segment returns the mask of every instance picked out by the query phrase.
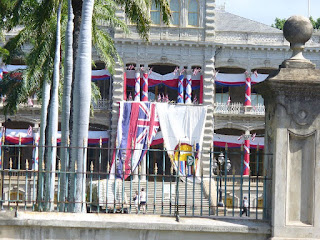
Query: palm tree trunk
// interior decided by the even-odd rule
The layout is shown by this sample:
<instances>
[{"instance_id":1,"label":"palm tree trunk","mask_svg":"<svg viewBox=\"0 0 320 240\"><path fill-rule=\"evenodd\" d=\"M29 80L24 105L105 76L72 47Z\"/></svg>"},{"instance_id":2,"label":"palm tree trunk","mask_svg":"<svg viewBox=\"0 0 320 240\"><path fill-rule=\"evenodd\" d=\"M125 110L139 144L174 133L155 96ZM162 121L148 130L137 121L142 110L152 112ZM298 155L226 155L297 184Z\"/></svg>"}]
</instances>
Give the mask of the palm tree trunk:
<instances>
[{"instance_id":1,"label":"palm tree trunk","mask_svg":"<svg viewBox=\"0 0 320 240\"><path fill-rule=\"evenodd\" d=\"M73 212L85 212L86 210L85 206L86 170L86 151L88 135L91 95L91 75L92 41L92 19L94 0L84 0L82 8L82 18L79 41L78 53L76 62L75 75L73 98L73 131L71 140L72 152L71 156L72 158L72 162L77 162L77 168L74 186L75 186L75 202Z\"/></svg>"},{"instance_id":2,"label":"palm tree trunk","mask_svg":"<svg viewBox=\"0 0 320 240\"><path fill-rule=\"evenodd\" d=\"M42 171L43 170L44 158L45 149L46 141L45 134L47 123L48 107L50 99L50 84L47 79L48 75L46 74L45 73L42 89L42 98L41 119L40 130L39 151L39 164L38 171L37 198L38 210L42 212L43 208L42 204L43 200L44 174Z\"/></svg>"},{"instance_id":3,"label":"palm tree trunk","mask_svg":"<svg viewBox=\"0 0 320 240\"><path fill-rule=\"evenodd\" d=\"M67 27L65 35L66 40L65 45L66 52L65 53L64 81L63 94L62 106L61 133L61 147L60 151L61 161L61 171L60 200L59 211L64 211L65 209L66 194L67 188L67 180L66 171L68 170L69 162L69 153L68 149L69 143L69 127L71 99L71 90L73 71L73 50L72 46L73 32L73 11L72 7L71 0L68 0L68 20Z\"/></svg>"},{"instance_id":4,"label":"palm tree trunk","mask_svg":"<svg viewBox=\"0 0 320 240\"><path fill-rule=\"evenodd\" d=\"M57 22L56 43L54 65L53 76L51 97L50 110L48 126L48 139L49 145L47 153L47 161L46 168L47 172L46 177L45 203L45 210L50 211L54 211L54 199L55 177L56 166L57 146L57 142L58 120L59 106L58 95L60 75L60 54L61 38L60 27L61 12L62 2L60 0L57 15Z\"/></svg>"},{"instance_id":5,"label":"palm tree trunk","mask_svg":"<svg viewBox=\"0 0 320 240\"><path fill-rule=\"evenodd\" d=\"M73 24L74 22L73 37L73 63L76 63L76 61L78 50L78 46L80 31L81 22L82 14L82 4L83 4L82 0L71 0L74 17ZM73 97L74 85L75 71L75 67L73 67L72 77L71 90L71 107L70 111L69 130L69 136L72 136L73 126ZM75 181L71 181L70 179L74 179L74 177L70 176L69 183L68 196L68 200L70 203L74 202L74 185ZM75 162L72 162L72 156L71 158L72 151L70 151L69 154L69 169L70 171L74 171ZM68 211L74 211L71 209L71 205L70 204L69 207Z\"/></svg>"}]
</instances>

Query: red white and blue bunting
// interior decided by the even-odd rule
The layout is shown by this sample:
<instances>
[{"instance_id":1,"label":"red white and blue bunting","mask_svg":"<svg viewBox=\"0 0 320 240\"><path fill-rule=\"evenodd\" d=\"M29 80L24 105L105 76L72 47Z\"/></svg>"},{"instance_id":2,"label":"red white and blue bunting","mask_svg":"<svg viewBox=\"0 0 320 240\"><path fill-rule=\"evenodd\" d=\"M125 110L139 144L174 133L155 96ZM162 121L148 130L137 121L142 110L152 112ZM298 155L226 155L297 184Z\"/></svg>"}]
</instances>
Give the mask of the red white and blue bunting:
<instances>
[{"instance_id":1,"label":"red white and blue bunting","mask_svg":"<svg viewBox=\"0 0 320 240\"><path fill-rule=\"evenodd\" d=\"M239 138L239 136L231 135L214 134L214 147L220 147L224 148L228 143L228 148L240 148L242 144L243 146L244 144L244 138ZM255 137L254 139L250 137L250 148L256 149L258 145L260 150L264 148L264 137ZM154 138L152 143L151 146L152 146L164 143L163 142L162 132L160 131L159 131Z\"/></svg>"},{"instance_id":2,"label":"red white and blue bunting","mask_svg":"<svg viewBox=\"0 0 320 240\"><path fill-rule=\"evenodd\" d=\"M177 71L163 75L159 74L160 73L151 72L148 77L148 83L149 87L154 87L158 85L164 85L174 89L178 89L178 85L179 77L180 73ZM215 83L219 85L228 86L244 86L246 83L246 73L236 74L221 73L217 72L215 76ZM108 70L104 69L102 70L92 70L92 81L106 80L110 79L111 74ZM4 65L0 70L0 74L6 74L13 71L26 69L28 67L25 65ZM127 86L131 87L135 87L135 70L126 70L127 82ZM264 81L267 78L268 74L251 74L251 83L254 84ZM200 88L200 82L201 74L200 72L195 75L192 75L192 90ZM187 85L186 78L184 75L184 87L188 86ZM1 75L0 78L1 81Z\"/></svg>"},{"instance_id":3,"label":"red white and blue bunting","mask_svg":"<svg viewBox=\"0 0 320 240\"><path fill-rule=\"evenodd\" d=\"M19 144L19 142L22 144L32 144L33 142L33 136L28 135L28 130L26 129L6 129L5 132L5 136L6 141L10 144ZM109 141L109 133L106 131L89 131L88 138L88 144L99 144L101 138L103 144ZM59 131L58 130L57 143L61 143L61 132Z\"/></svg>"},{"instance_id":4,"label":"red white and blue bunting","mask_svg":"<svg viewBox=\"0 0 320 240\"><path fill-rule=\"evenodd\" d=\"M110 73L108 70L104 69L102 70L92 70L92 81L106 80L110 79L111 74ZM6 65L1 68L0 69L0 80L2 79L2 75L4 74L8 74L10 72L19 70L23 70L27 68L27 66L25 65Z\"/></svg>"},{"instance_id":5,"label":"red white and blue bunting","mask_svg":"<svg viewBox=\"0 0 320 240\"><path fill-rule=\"evenodd\" d=\"M169 73L164 75L158 74L160 73L151 72L148 76L148 88L153 87L161 85L166 86L173 89L178 89L179 75L181 74L177 71L175 72ZM127 86L132 87L136 86L135 85L135 70L126 70L126 72ZM192 78L192 88L193 90L201 88L200 87L200 83L201 73L199 73L195 75L192 75L191 80ZM187 86L186 77L184 80L184 87L186 87Z\"/></svg>"},{"instance_id":6,"label":"red white and blue bunting","mask_svg":"<svg viewBox=\"0 0 320 240\"><path fill-rule=\"evenodd\" d=\"M226 86L244 86L246 83L246 73L237 74L217 73L215 77L215 83L219 85ZM268 76L268 74L251 74L251 84L255 84L264 81Z\"/></svg>"}]
</instances>

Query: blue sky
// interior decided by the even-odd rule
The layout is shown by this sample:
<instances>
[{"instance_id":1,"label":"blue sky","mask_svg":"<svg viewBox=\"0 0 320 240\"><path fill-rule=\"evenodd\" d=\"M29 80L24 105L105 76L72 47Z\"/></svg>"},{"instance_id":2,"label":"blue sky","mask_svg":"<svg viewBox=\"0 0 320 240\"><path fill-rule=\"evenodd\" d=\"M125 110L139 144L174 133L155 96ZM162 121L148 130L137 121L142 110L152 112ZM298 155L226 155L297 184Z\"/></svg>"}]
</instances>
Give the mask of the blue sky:
<instances>
[{"instance_id":1,"label":"blue sky","mask_svg":"<svg viewBox=\"0 0 320 240\"><path fill-rule=\"evenodd\" d=\"M276 17L283 18L287 18L293 15L299 15L308 16L308 0L216 0L216 6L226 4L226 11L237 15L251 19L269 25L271 25ZM310 15L315 19L320 18L320 0L310 0Z\"/></svg>"}]
</instances>

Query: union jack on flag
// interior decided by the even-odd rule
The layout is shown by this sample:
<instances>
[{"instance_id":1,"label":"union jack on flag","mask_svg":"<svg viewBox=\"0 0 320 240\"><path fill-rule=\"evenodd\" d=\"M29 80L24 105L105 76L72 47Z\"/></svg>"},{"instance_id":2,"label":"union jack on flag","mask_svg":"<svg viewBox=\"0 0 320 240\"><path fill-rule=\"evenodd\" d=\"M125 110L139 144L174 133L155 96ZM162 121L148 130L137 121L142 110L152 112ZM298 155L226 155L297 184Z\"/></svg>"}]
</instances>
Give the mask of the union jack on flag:
<instances>
[{"instance_id":1,"label":"union jack on flag","mask_svg":"<svg viewBox=\"0 0 320 240\"><path fill-rule=\"evenodd\" d=\"M135 169L146 153L149 146L157 132L159 127L159 121L155 103L145 102L120 102L120 110L117 133L117 144L111 168L111 174L115 174L116 177L127 178ZM123 171L125 171L124 177L123 175Z\"/></svg>"}]
</instances>

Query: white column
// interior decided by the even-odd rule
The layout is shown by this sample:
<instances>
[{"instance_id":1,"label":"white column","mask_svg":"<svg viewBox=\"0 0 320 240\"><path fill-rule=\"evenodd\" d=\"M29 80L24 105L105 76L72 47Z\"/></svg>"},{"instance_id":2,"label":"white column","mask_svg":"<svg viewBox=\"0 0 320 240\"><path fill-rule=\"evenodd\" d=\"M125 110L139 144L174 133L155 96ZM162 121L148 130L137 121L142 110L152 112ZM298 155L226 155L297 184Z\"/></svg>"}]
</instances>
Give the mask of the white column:
<instances>
[{"instance_id":1,"label":"white column","mask_svg":"<svg viewBox=\"0 0 320 240\"><path fill-rule=\"evenodd\" d=\"M178 92L177 103L183 104L184 102L184 77L183 73L184 67L182 66L181 65L179 71L178 76L179 74L178 79Z\"/></svg>"},{"instance_id":2,"label":"white column","mask_svg":"<svg viewBox=\"0 0 320 240\"><path fill-rule=\"evenodd\" d=\"M134 101L140 101L140 68L137 67L136 69L135 76L135 90Z\"/></svg>"},{"instance_id":3,"label":"white column","mask_svg":"<svg viewBox=\"0 0 320 240\"><path fill-rule=\"evenodd\" d=\"M188 69L186 79L185 101L186 104L190 104L192 103L191 99L192 95L192 82L191 78L192 74L191 69Z\"/></svg>"}]
</instances>

